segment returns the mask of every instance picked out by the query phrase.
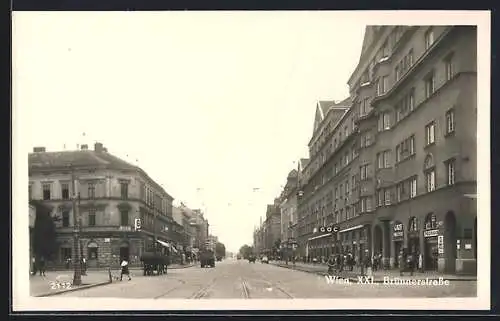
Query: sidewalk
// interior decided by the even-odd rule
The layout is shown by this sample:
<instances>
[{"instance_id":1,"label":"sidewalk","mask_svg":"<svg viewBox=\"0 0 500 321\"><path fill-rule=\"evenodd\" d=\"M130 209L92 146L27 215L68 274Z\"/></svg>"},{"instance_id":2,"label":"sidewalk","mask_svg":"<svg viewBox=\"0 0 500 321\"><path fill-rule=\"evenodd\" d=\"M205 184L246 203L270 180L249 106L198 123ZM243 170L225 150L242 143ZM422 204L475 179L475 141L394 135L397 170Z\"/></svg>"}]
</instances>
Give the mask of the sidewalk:
<instances>
[{"instance_id":1,"label":"sidewalk","mask_svg":"<svg viewBox=\"0 0 500 321\"><path fill-rule=\"evenodd\" d=\"M178 269L191 267L197 265L195 264L187 264L183 265L179 264L170 264L172 265L168 265L168 269ZM56 269L57 268L54 269L46 270L52 272L56 272L63 273L61 272L73 273L73 269L66 269L62 268ZM96 272L107 271L108 267L101 267L97 268L87 268L87 272L98 271ZM130 265L129 270L133 271L134 270L143 270L143 266L131 266ZM120 269L120 266L116 265L117 266L111 266L111 269L114 270Z\"/></svg>"},{"instance_id":2,"label":"sidewalk","mask_svg":"<svg viewBox=\"0 0 500 321\"><path fill-rule=\"evenodd\" d=\"M30 296L50 296L65 292L75 291L97 286L110 284L108 268L93 268L91 269L87 269L87 275L82 275L82 285L77 287L72 286L73 276L73 270L47 271L45 276L36 275L30 276ZM143 277L142 267L135 267L130 269L132 277ZM119 277L120 273L120 267L111 267L111 273L115 283ZM181 269L194 266L194 264L187 265L173 264L168 266L168 270L174 269Z\"/></svg>"},{"instance_id":3,"label":"sidewalk","mask_svg":"<svg viewBox=\"0 0 500 321\"><path fill-rule=\"evenodd\" d=\"M404 279L425 280L426 278L433 279L443 278L444 280L455 281L477 281L477 276L446 274L439 273L435 271L415 272L411 277L409 272L405 272L401 277L398 269L393 269L389 270L381 270L377 271L372 274L375 283L380 283L384 282L384 277ZM295 267L290 261L287 266L285 263L275 261L270 263L276 266L293 269L305 272L314 273L322 275L327 275L328 267L326 264L319 263L315 264L311 264L296 262ZM361 276L361 270L359 267L355 267L352 271L334 272L333 276L349 279L353 282L358 282L358 276ZM367 273L365 269L365 275Z\"/></svg>"},{"instance_id":4,"label":"sidewalk","mask_svg":"<svg viewBox=\"0 0 500 321\"><path fill-rule=\"evenodd\" d=\"M73 279L73 271L47 271L45 276L40 276L39 274L30 276L30 296L49 296L64 292L80 290L86 288L109 284L109 274L104 271L88 271L86 275L82 275L82 285L77 287L72 285Z\"/></svg>"}]
</instances>

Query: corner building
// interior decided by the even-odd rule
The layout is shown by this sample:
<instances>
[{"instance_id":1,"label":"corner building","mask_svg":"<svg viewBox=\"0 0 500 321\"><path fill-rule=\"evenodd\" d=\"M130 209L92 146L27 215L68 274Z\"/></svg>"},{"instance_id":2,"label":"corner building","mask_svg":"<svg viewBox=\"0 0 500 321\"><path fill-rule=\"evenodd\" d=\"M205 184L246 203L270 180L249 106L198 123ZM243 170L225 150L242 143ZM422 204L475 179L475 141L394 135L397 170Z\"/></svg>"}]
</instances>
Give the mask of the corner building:
<instances>
[{"instance_id":1,"label":"corner building","mask_svg":"<svg viewBox=\"0 0 500 321\"><path fill-rule=\"evenodd\" d=\"M101 143L95 143L95 150L88 150L87 145L82 145L82 150L55 152L47 152L44 147L35 148L33 153L29 153L29 200L41 200L51 211L51 216L56 220L56 234L57 250L51 262L54 266L63 266L66 258L72 257L74 248L73 230L75 225L73 214L72 195L81 195L78 204L81 230L79 247L82 255L87 258L89 267L107 267L114 264L119 264L120 259L128 259L132 265L139 265L141 254L157 240L173 244L181 242L172 234L175 224L172 214L172 197L141 168L134 166L107 152ZM138 217L142 222L142 227L138 232L134 228L134 221ZM72 170L76 179L76 191L72 185Z\"/></svg>"},{"instance_id":2,"label":"corner building","mask_svg":"<svg viewBox=\"0 0 500 321\"><path fill-rule=\"evenodd\" d=\"M365 224L371 240L371 253L382 253L385 267L396 267L399 250L422 254L424 269L450 273L476 273L477 244L476 193L476 156L477 104L476 100L477 72L477 33L475 27L449 26L383 26L379 27L367 27L360 61L349 81L350 91L353 98L353 107L358 110L358 119L360 148L360 196L367 197L367 206L359 214L371 217L371 224ZM364 174L364 166L369 167Z\"/></svg>"}]
</instances>

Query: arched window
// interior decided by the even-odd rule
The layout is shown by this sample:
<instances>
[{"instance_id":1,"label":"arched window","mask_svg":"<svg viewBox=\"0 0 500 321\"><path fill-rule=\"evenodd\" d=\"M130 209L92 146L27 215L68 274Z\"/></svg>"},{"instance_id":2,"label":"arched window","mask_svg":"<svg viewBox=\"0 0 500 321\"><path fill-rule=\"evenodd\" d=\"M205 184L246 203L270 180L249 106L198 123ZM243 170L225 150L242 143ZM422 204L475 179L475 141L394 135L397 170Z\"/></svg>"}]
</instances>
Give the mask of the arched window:
<instances>
[{"instance_id":1,"label":"arched window","mask_svg":"<svg viewBox=\"0 0 500 321\"><path fill-rule=\"evenodd\" d=\"M98 257L98 246L96 242L90 241L87 246L88 250L88 259L97 259Z\"/></svg>"},{"instance_id":2,"label":"arched window","mask_svg":"<svg viewBox=\"0 0 500 321\"><path fill-rule=\"evenodd\" d=\"M437 227L437 221L436 216L434 213L430 213L426 216L425 223L425 229L436 229Z\"/></svg>"},{"instance_id":3,"label":"arched window","mask_svg":"<svg viewBox=\"0 0 500 321\"><path fill-rule=\"evenodd\" d=\"M416 217L411 217L409 220L408 230L411 232L412 231L418 231L418 222Z\"/></svg>"}]
</instances>

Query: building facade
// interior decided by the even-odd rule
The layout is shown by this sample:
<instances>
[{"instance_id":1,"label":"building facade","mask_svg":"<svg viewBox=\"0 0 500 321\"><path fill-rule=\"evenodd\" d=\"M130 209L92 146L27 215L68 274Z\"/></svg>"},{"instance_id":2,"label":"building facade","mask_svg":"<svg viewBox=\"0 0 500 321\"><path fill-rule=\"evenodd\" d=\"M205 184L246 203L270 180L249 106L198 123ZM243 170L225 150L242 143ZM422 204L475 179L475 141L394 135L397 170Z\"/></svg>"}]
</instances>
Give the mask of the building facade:
<instances>
[{"instance_id":1,"label":"building facade","mask_svg":"<svg viewBox=\"0 0 500 321\"><path fill-rule=\"evenodd\" d=\"M74 219L72 197L76 198L79 217L81 254L86 257L89 267L109 266L118 262L122 258L128 259L131 264L138 264L141 253L157 240L165 242L172 242L171 232L175 223L172 217L172 197L140 168L132 165L108 153L101 143L96 143L93 150L88 150L87 145L82 145L82 150L58 152L48 152L43 148L35 148L33 153L29 153L29 199L40 200L52 210L51 214L56 220L57 241L59 249L55 264L64 264L65 259L72 256ZM135 230L134 225L136 217L141 219L141 230Z\"/></svg>"},{"instance_id":2,"label":"building facade","mask_svg":"<svg viewBox=\"0 0 500 321\"><path fill-rule=\"evenodd\" d=\"M403 250L408 253L422 254L424 269L452 273L476 273L477 241L476 197L477 65L477 30L471 26L368 26L366 30L359 63L348 82L350 90L350 106L346 106L345 114L332 131L325 144L335 149L325 157L321 148L313 146L322 134L316 127L310 146L310 163L304 170L303 198L299 203L299 234L308 246L309 255L329 254L324 245L334 250L351 251L356 256L382 254L385 267L397 267L399 253ZM338 234L318 233L318 228L325 225L337 226ZM316 123L325 124L318 115L317 108Z\"/></svg>"},{"instance_id":3,"label":"building facade","mask_svg":"<svg viewBox=\"0 0 500 321\"><path fill-rule=\"evenodd\" d=\"M263 252L268 255L277 255L279 250L279 245L281 242L281 213L279 205L279 199L275 199L274 204L267 205L266 218L263 224L264 230L264 248Z\"/></svg>"},{"instance_id":4,"label":"building facade","mask_svg":"<svg viewBox=\"0 0 500 321\"><path fill-rule=\"evenodd\" d=\"M296 231L297 221L297 204L298 182L298 171L294 169L288 174L287 181L280 197L281 225L281 242L282 252L289 258L296 255L297 248L296 239L297 235Z\"/></svg>"}]
</instances>

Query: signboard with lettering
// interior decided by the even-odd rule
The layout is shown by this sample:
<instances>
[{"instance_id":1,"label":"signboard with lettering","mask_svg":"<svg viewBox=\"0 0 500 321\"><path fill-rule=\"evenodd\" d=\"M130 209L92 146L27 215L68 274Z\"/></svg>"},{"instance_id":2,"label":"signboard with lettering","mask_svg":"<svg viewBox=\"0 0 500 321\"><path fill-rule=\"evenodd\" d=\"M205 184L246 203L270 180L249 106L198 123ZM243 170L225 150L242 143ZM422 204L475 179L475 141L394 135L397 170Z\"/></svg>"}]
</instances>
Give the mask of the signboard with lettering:
<instances>
[{"instance_id":1,"label":"signboard with lettering","mask_svg":"<svg viewBox=\"0 0 500 321\"><path fill-rule=\"evenodd\" d=\"M444 237L443 235L439 235L437 240L438 240L437 244L438 248L438 254L443 254L444 252Z\"/></svg>"},{"instance_id":2,"label":"signboard with lettering","mask_svg":"<svg viewBox=\"0 0 500 321\"><path fill-rule=\"evenodd\" d=\"M425 230L424 233L424 237L434 237L439 235L437 234L439 234L437 229L432 229L434 230Z\"/></svg>"},{"instance_id":3,"label":"signboard with lettering","mask_svg":"<svg viewBox=\"0 0 500 321\"><path fill-rule=\"evenodd\" d=\"M403 239L404 237L404 227L402 223L401 223L398 222L393 225L393 240L395 241L399 241Z\"/></svg>"}]
</instances>

